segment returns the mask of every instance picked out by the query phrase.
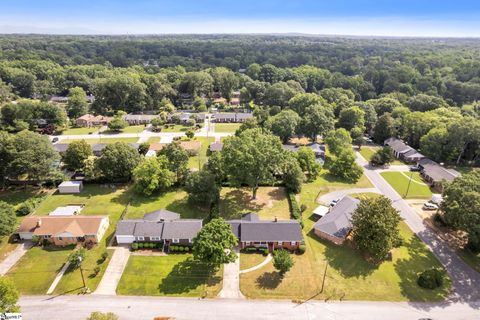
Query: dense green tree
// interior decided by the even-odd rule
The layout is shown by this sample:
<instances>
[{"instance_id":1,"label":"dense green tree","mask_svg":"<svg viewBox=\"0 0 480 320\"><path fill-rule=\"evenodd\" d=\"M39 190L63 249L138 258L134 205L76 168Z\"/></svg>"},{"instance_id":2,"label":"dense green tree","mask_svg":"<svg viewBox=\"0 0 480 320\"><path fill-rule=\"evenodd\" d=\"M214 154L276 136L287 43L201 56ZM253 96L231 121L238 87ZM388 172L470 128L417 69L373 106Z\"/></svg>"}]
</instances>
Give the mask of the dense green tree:
<instances>
[{"instance_id":1,"label":"dense green tree","mask_svg":"<svg viewBox=\"0 0 480 320\"><path fill-rule=\"evenodd\" d=\"M128 123L126 121L119 117L116 117L110 121L107 126L108 126L108 129L112 131L119 132L121 131L128 126Z\"/></svg>"},{"instance_id":2,"label":"dense green tree","mask_svg":"<svg viewBox=\"0 0 480 320\"><path fill-rule=\"evenodd\" d=\"M234 248L239 241L233 233L230 225L220 218L215 218L205 225L203 227L193 240L193 254L194 258L203 262L217 266L221 265L221 264L234 262L237 258Z\"/></svg>"},{"instance_id":3,"label":"dense green tree","mask_svg":"<svg viewBox=\"0 0 480 320\"><path fill-rule=\"evenodd\" d=\"M293 97L289 100L288 104L291 109L295 111L302 116L306 113L306 109L311 106L318 105L327 106L326 101L320 96L316 94L312 93L298 93Z\"/></svg>"},{"instance_id":4,"label":"dense green tree","mask_svg":"<svg viewBox=\"0 0 480 320\"><path fill-rule=\"evenodd\" d=\"M395 158L393 152L393 151L390 147L386 146L387 147L380 148L373 154L370 160L371 164L380 166L387 165L392 162L393 162Z\"/></svg>"},{"instance_id":5,"label":"dense green tree","mask_svg":"<svg viewBox=\"0 0 480 320\"><path fill-rule=\"evenodd\" d=\"M1 201L0 202L0 221L2 222L0 225L0 236L6 236L11 234L14 230L16 222L15 208L11 205L5 202Z\"/></svg>"},{"instance_id":6,"label":"dense green tree","mask_svg":"<svg viewBox=\"0 0 480 320\"><path fill-rule=\"evenodd\" d=\"M142 193L148 196L157 191L164 191L175 183L176 179L175 173L169 170L169 164L168 159L164 156L160 156L156 157L151 157L145 158L137 165L133 171L133 179L135 182L135 189L138 193Z\"/></svg>"},{"instance_id":7,"label":"dense green tree","mask_svg":"<svg viewBox=\"0 0 480 320\"><path fill-rule=\"evenodd\" d=\"M160 150L158 154L160 156L166 156L169 162L170 170L176 174L177 182L182 183L184 182L188 174L188 164L189 154L178 142L174 142L169 144Z\"/></svg>"},{"instance_id":8,"label":"dense green tree","mask_svg":"<svg viewBox=\"0 0 480 320\"><path fill-rule=\"evenodd\" d=\"M307 147L300 147L295 154L298 162L302 171L306 173L309 181L313 181L317 178L320 173L321 169L321 165L317 160L315 154L313 150Z\"/></svg>"},{"instance_id":9,"label":"dense green tree","mask_svg":"<svg viewBox=\"0 0 480 320\"><path fill-rule=\"evenodd\" d=\"M251 188L254 200L260 183L272 184L275 180L275 171L281 163L285 151L283 150L280 139L259 129L250 129L241 133L239 136L231 137L225 140L224 146L222 152L225 170L228 174L228 179L233 185L238 186L245 184Z\"/></svg>"},{"instance_id":10,"label":"dense green tree","mask_svg":"<svg viewBox=\"0 0 480 320\"><path fill-rule=\"evenodd\" d=\"M14 98L14 94L13 94L11 85L8 84L4 82L0 79L0 104L11 100Z\"/></svg>"},{"instance_id":11,"label":"dense green tree","mask_svg":"<svg viewBox=\"0 0 480 320\"><path fill-rule=\"evenodd\" d=\"M66 108L67 108L68 116L73 119L75 119L87 113L88 109L87 97L85 91L80 87L75 87L70 89L69 88L68 100Z\"/></svg>"},{"instance_id":12,"label":"dense green tree","mask_svg":"<svg viewBox=\"0 0 480 320\"><path fill-rule=\"evenodd\" d=\"M213 204L218 202L220 195L220 187L217 183L215 175L205 168L199 171L191 173L188 177L185 184L185 189L189 196L189 200L194 203L209 206Z\"/></svg>"},{"instance_id":13,"label":"dense green tree","mask_svg":"<svg viewBox=\"0 0 480 320\"><path fill-rule=\"evenodd\" d=\"M205 168L211 173L215 176L215 180L218 185L222 185L221 184L224 180L225 182L226 176L222 154L221 152L215 152L210 155L206 164L205 163Z\"/></svg>"},{"instance_id":14,"label":"dense green tree","mask_svg":"<svg viewBox=\"0 0 480 320\"><path fill-rule=\"evenodd\" d=\"M344 179L349 182L354 183L358 181L363 174L363 170L355 161L355 154L351 149L347 148L342 150L339 154L331 159L331 163L329 167L330 173L336 176Z\"/></svg>"},{"instance_id":15,"label":"dense green tree","mask_svg":"<svg viewBox=\"0 0 480 320\"><path fill-rule=\"evenodd\" d=\"M273 266L279 271L281 275L283 275L287 272L293 267L294 263L294 262L289 252L285 250L281 249L282 250L275 250L273 254Z\"/></svg>"},{"instance_id":16,"label":"dense green tree","mask_svg":"<svg viewBox=\"0 0 480 320\"><path fill-rule=\"evenodd\" d=\"M377 99L372 99L367 101L367 104L373 106L378 116L380 116L386 113L390 113L396 108L402 107L402 104L397 100L393 98L388 97L385 97Z\"/></svg>"},{"instance_id":17,"label":"dense green tree","mask_svg":"<svg viewBox=\"0 0 480 320\"><path fill-rule=\"evenodd\" d=\"M63 157L63 160L67 168L71 170L80 170L83 168L85 160L94 155L93 153L91 145L84 140L74 141L68 145L68 147Z\"/></svg>"},{"instance_id":18,"label":"dense green tree","mask_svg":"<svg viewBox=\"0 0 480 320\"><path fill-rule=\"evenodd\" d=\"M20 312L20 308L17 304L20 295L15 286L12 280L5 277L0 277L0 313L15 313Z\"/></svg>"},{"instance_id":19,"label":"dense green tree","mask_svg":"<svg viewBox=\"0 0 480 320\"><path fill-rule=\"evenodd\" d=\"M373 259L376 263L386 259L388 252L398 245L400 241L399 225L401 218L397 210L393 208L391 200L383 196L370 198L361 201L352 216L353 234L353 240L357 248L363 252L367 253L368 257Z\"/></svg>"},{"instance_id":20,"label":"dense green tree","mask_svg":"<svg viewBox=\"0 0 480 320\"><path fill-rule=\"evenodd\" d=\"M415 111L419 111L423 112L432 110L443 107L448 107L447 103L443 99L439 97L431 96L424 94L420 94L410 98L406 103L410 110Z\"/></svg>"},{"instance_id":21,"label":"dense green tree","mask_svg":"<svg viewBox=\"0 0 480 320\"><path fill-rule=\"evenodd\" d=\"M85 248L80 248L78 249L77 249L70 254L68 258L68 262L70 263L70 268L77 268L81 266L85 260L86 256L86 252Z\"/></svg>"},{"instance_id":22,"label":"dense green tree","mask_svg":"<svg viewBox=\"0 0 480 320\"><path fill-rule=\"evenodd\" d=\"M4 131L0 131L0 181L2 189L5 187L6 178L7 178L10 167L10 165L13 160L14 150L15 150L13 142L14 140L12 135Z\"/></svg>"},{"instance_id":23,"label":"dense green tree","mask_svg":"<svg viewBox=\"0 0 480 320\"><path fill-rule=\"evenodd\" d=\"M98 160L98 167L106 180L113 182L126 182L131 179L133 170L139 163L141 158L137 150L133 148L126 143L122 142L117 142L112 144L108 144L103 150L101 156Z\"/></svg>"},{"instance_id":24,"label":"dense green tree","mask_svg":"<svg viewBox=\"0 0 480 320\"><path fill-rule=\"evenodd\" d=\"M350 137L351 135L353 145L357 146L359 150L360 150L362 146L365 142L364 135L364 128L362 127L355 127L350 130Z\"/></svg>"},{"instance_id":25,"label":"dense green tree","mask_svg":"<svg viewBox=\"0 0 480 320\"><path fill-rule=\"evenodd\" d=\"M373 140L377 143L379 144L383 144L386 139L397 136L396 135L396 131L395 122L393 118L390 114L391 113L384 113L383 115L379 117L377 122L374 128L373 136Z\"/></svg>"},{"instance_id":26,"label":"dense green tree","mask_svg":"<svg viewBox=\"0 0 480 320\"><path fill-rule=\"evenodd\" d=\"M468 235L468 247L473 251L480 252L480 170L476 169L459 177L458 177L451 183L446 185L443 192L443 201L441 205L441 209L444 215L444 219L447 224L453 227L466 232Z\"/></svg>"},{"instance_id":27,"label":"dense green tree","mask_svg":"<svg viewBox=\"0 0 480 320\"><path fill-rule=\"evenodd\" d=\"M269 118L265 125L268 128L285 143L295 134L298 125L301 119L299 115L295 111L289 110L284 110L274 116Z\"/></svg>"},{"instance_id":28,"label":"dense green tree","mask_svg":"<svg viewBox=\"0 0 480 320\"><path fill-rule=\"evenodd\" d=\"M441 122L438 116L430 113L417 112L413 112L406 115L404 120L403 133L403 137L407 142L410 145L415 148L418 148L420 144L420 139L432 129L439 126Z\"/></svg>"},{"instance_id":29,"label":"dense green tree","mask_svg":"<svg viewBox=\"0 0 480 320\"><path fill-rule=\"evenodd\" d=\"M325 141L327 145L329 152L334 155L338 155L342 151L347 148L351 148L352 141L351 137L348 131L343 128L340 128L335 130L330 131L326 136Z\"/></svg>"},{"instance_id":30,"label":"dense green tree","mask_svg":"<svg viewBox=\"0 0 480 320\"><path fill-rule=\"evenodd\" d=\"M421 138L420 143L420 147L423 154L434 160L439 162L443 162L451 159L455 156L452 153L451 145L449 141L449 131L445 128L433 128L425 135Z\"/></svg>"},{"instance_id":31,"label":"dense green tree","mask_svg":"<svg viewBox=\"0 0 480 320\"><path fill-rule=\"evenodd\" d=\"M354 106L346 109L343 109L340 113L338 122L336 126L344 128L349 131L355 127L364 128L365 124L365 113L359 106Z\"/></svg>"},{"instance_id":32,"label":"dense green tree","mask_svg":"<svg viewBox=\"0 0 480 320\"><path fill-rule=\"evenodd\" d=\"M306 108L304 116L303 116L299 125L298 132L310 138L314 142L316 142L318 134L324 136L330 131L334 129L334 121L335 121L333 112L330 107L326 107L321 105L313 105Z\"/></svg>"},{"instance_id":33,"label":"dense green tree","mask_svg":"<svg viewBox=\"0 0 480 320\"><path fill-rule=\"evenodd\" d=\"M288 154L286 154L284 159L281 164L280 169L282 173L282 180L286 188L290 191L296 193L300 193L301 189L305 176L295 156Z\"/></svg>"},{"instance_id":34,"label":"dense green tree","mask_svg":"<svg viewBox=\"0 0 480 320\"><path fill-rule=\"evenodd\" d=\"M206 96L210 96L213 89L214 81L210 74L204 71L200 71L196 72L190 72L184 75L180 85L180 91L187 93L194 97L205 95Z\"/></svg>"},{"instance_id":35,"label":"dense green tree","mask_svg":"<svg viewBox=\"0 0 480 320\"><path fill-rule=\"evenodd\" d=\"M298 93L302 93L301 88L293 87L286 82L277 82L272 85L266 89L264 99L264 103L270 106L279 105L277 106L286 107L289 103L290 99L294 97Z\"/></svg>"},{"instance_id":36,"label":"dense green tree","mask_svg":"<svg viewBox=\"0 0 480 320\"><path fill-rule=\"evenodd\" d=\"M230 101L232 94L233 90L238 87L238 80L235 74L230 70L223 67L219 67L212 69L210 73L213 79L213 85L215 90L221 93L223 97Z\"/></svg>"}]
</instances>

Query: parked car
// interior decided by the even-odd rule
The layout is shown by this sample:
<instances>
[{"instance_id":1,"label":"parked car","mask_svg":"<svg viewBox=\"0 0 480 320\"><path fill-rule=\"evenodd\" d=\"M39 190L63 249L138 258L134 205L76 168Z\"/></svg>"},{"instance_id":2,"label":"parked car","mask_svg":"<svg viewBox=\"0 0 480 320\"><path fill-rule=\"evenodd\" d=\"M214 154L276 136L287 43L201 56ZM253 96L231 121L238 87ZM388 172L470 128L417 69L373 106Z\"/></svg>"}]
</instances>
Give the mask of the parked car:
<instances>
[{"instance_id":1,"label":"parked car","mask_svg":"<svg viewBox=\"0 0 480 320\"><path fill-rule=\"evenodd\" d=\"M428 202L423 205L423 210L438 210L439 206L435 204L430 202Z\"/></svg>"},{"instance_id":2,"label":"parked car","mask_svg":"<svg viewBox=\"0 0 480 320\"><path fill-rule=\"evenodd\" d=\"M52 140L52 143L54 143L58 142L59 138L58 137L54 137Z\"/></svg>"},{"instance_id":3,"label":"parked car","mask_svg":"<svg viewBox=\"0 0 480 320\"><path fill-rule=\"evenodd\" d=\"M329 205L331 207L335 206L340 200L341 199L335 199L331 201Z\"/></svg>"},{"instance_id":4,"label":"parked car","mask_svg":"<svg viewBox=\"0 0 480 320\"><path fill-rule=\"evenodd\" d=\"M411 166L409 168L410 171L415 172L416 172L420 171L420 167L419 167L415 165Z\"/></svg>"}]
</instances>

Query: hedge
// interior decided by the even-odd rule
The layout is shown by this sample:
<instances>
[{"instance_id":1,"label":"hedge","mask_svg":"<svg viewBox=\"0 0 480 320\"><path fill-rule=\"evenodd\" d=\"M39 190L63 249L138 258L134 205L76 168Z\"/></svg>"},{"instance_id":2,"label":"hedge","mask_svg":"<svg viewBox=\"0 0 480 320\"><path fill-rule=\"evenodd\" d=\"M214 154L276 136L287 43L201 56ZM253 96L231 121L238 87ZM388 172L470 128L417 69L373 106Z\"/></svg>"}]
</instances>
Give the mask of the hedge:
<instances>
[{"instance_id":1,"label":"hedge","mask_svg":"<svg viewBox=\"0 0 480 320\"><path fill-rule=\"evenodd\" d=\"M288 198L290 210L291 218L297 220L300 224L303 229L303 224L301 211L299 207L294 193L290 192L288 194Z\"/></svg>"}]
</instances>

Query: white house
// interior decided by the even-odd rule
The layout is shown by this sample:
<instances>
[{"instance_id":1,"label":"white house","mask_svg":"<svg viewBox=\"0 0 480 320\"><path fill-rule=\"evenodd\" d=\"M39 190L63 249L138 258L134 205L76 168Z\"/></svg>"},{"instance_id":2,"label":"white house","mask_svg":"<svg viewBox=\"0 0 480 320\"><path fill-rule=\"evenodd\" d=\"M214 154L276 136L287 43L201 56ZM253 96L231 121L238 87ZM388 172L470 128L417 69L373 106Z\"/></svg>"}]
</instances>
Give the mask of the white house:
<instances>
[{"instance_id":1,"label":"white house","mask_svg":"<svg viewBox=\"0 0 480 320\"><path fill-rule=\"evenodd\" d=\"M63 181L58 187L59 193L63 194L74 193L80 193L83 188L83 184L82 181Z\"/></svg>"}]
</instances>

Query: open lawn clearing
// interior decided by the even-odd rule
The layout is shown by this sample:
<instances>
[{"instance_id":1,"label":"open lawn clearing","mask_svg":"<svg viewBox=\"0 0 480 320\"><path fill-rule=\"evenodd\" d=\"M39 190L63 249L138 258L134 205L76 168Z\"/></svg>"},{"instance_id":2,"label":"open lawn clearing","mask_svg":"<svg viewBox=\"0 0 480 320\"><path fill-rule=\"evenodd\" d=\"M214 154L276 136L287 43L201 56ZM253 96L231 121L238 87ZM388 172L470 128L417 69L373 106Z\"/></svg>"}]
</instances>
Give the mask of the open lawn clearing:
<instances>
[{"instance_id":1,"label":"open lawn clearing","mask_svg":"<svg viewBox=\"0 0 480 320\"><path fill-rule=\"evenodd\" d=\"M131 256L119 283L117 290L117 294L126 295L175 296L192 297L206 297L213 298L219 293L222 287L222 268L215 271L208 266L198 261L193 261L191 254L174 254L165 256Z\"/></svg>"},{"instance_id":2,"label":"open lawn clearing","mask_svg":"<svg viewBox=\"0 0 480 320\"><path fill-rule=\"evenodd\" d=\"M242 214L253 212L259 214L260 219L272 220L276 217L279 219L285 220L290 219L289 205L285 188L281 187L260 187L257 192L257 199L253 200L252 197L252 192L250 188L230 188L226 187L221 189L220 210L220 215L226 219L240 218Z\"/></svg>"},{"instance_id":3,"label":"open lawn clearing","mask_svg":"<svg viewBox=\"0 0 480 320\"><path fill-rule=\"evenodd\" d=\"M448 293L450 285L449 280L441 289L429 290L419 288L416 282L418 273L428 268L442 266L428 249L410 230L402 221L400 228L404 246L393 250L393 259L378 265L373 265L365 261L357 251L347 246L337 246L319 239L311 232L314 222L310 217L306 222L305 230L307 233L305 238L307 250L305 254L293 256L295 263L294 267L281 278L271 262L261 269L241 275L240 285L243 294L250 298L315 299L370 300L405 301L442 301ZM322 292L322 280L326 270L325 284Z\"/></svg>"},{"instance_id":4,"label":"open lawn clearing","mask_svg":"<svg viewBox=\"0 0 480 320\"><path fill-rule=\"evenodd\" d=\"M80 127L78 128L70 128L62 132L62 135L82 135L98 133L101 127L90 127L88 128Z\"/></svg>"},{"instance_id":5,"label":"open lawn clearing","mask_svg":"<svg viewBox=\"0 0 480 320\"><path fill-rule=\"evenodd\" d=\"M232 133L236 132L237 129L240 128L241 124L239 123L215 123L214 128L215 132L223 132Z\"/></svg>"},{"instance_id":6,"label":"open lawn clearing","mask_svg":"<svg viewBox=\"0 0 480 320\"><path fill-rule=\"evenodd\" d=\"M240 270L243 270L251 268L256 266L262 263L267 257L260 253L240 253Z\"/></svg>"},{"instance_id":7,"label":"open lawn clearing","mask_svg":"<svg viewBox=\"0 0 480 320\"><path fill-rule=\"evenodd\" d=\"M370 161L370 160L373 155L380 147L369 147L363 146L359 151L362 156L368 161ZM391 163L389 164L393 165L405 165L405 163L397 159L396 159Z\"/></svg>"},{"instance_id":8,"label":"open lawn clearing","mask_svg":"<svg viewBox=\"0 0 480 320\"><path fill-rule=\"evenodd\" d=\"M200 170L207 161L208 160L207 153L210 144L214 142L214 138L212 137L208 138L204 137L196 137L192 140L200 141L201 142L201 146L197 155L189 158L188 165L189 169L195 169Z\"/></svg>"},{"instance_id":9,"label":"open lawn clearing","mask_svg":"<svg viewBox=\"0 0 480 320\"><path fill-rule=\"evenodd\" d=\"M136 193L132 190L129 191L130 203L125 219L133 219L142 218L146 212L147 213L164 208L171 211L181 214L181 218L205 218L208 214L209 210L206 208L196 207L188 202L188 197L186 192L181 189L175 189L162 193L156 193L150 196L141 195Z\"/></svg>"},{"instance_id":10,"label":"open lawn clearing","mask_svg":"<svg viewBox=\"0 0 480 320\"><path fill-rule=\"evenodd\" d=\"M154 143L160 143L161 138L159 137L151 137L146 141L151 144Z\"/></svg>"},{"instance_id":11,"label":"open lawn clearing","mask_svg":"<svg viewBox=\"0 0 480 320\"><path fill-rule=\"evenodd\" d=\"M122 129L122 133L139 133L145 130L146 130L147 126L143 125L137 125L133 126L127 126L126 128Z\"/></svg>"},{"instance_id":12,"label":"open lawn clearing","mask_svg":"<svg viewBox=\"0 0 480 320\"><path fill-rule=\"evenodd\" d=\"M116 216L117 221L128 202L129 195L126 191L126 187L122 185L96 184L85 184L84 188L81 193L75 194L60 194L57 192L44 200L34 213L37 215L47 215L57 207L75 204L83 204L85 205L80 214L83 215L109 215L111 224L116 222L115 218Z\"/></svg>"},{"instance_id":13,"label":"open lawn clearing","mask_svg":"<svg viewBox=\"0 0 480 320\"><path fill-rule=\"evenodd\" d=\"M377 198L381 196L381 194L371 192L368 192L364 193L353 193L348 195L350 196L357 199L362 200L368 199Z\"/></svg>"},{"instance_id":14,"label":"open lawn clearing","mask_svg":"<svg viewBox=\"0 0 480 320\"><path fill-rule=\"evenodd\" d=\"M398 192L400 196L407 198L414 199L431 199L432 193L428 185L424 184L420 175L418 172L413 172L404 174L400 172L382 172L381 174L384 179ZM412 174L412 180L409 189L408 187L409 183L409 179ZM408 193L406 196L407 189L408 188Z\"/></svg>"},{"instance_id":15,"label":"open lawn clearing","mask_svg":"<svg viewBox=\"0 0 480 320\"><path fill-rule=\"evenodd\" d=\"M176 124L177 125L169 125L166 129L163 125L161 128L161 132L184 132L191 128L195 128L193 127L184 125L180 125Z\"/></svg>"},{"instance_id":16,"label":"open lawn clearing","mask_svg":"<svg viewBox=\"0 0 480 320\"><path fill-rule=\"evenodd\" d=\"M29 250L7 274L6 277L11 278L14 282L17 288L21 294L45 294L59 271L68 258L74 247L70 246L65 248L55 247L48 247L44 248L40 247L34 247Z\"/></svg>"},{"instance_id":17,"label":"open lawn clearing","mask_svg":"<svg viewBox=\"0 0 480 320\"><path fill-rule=\"evenodd\" d=\"M82 139L65 139L60 141L59 143L66 144L64 143L68 144L71 143L75 141L79 141L83 140L87 142L89 144L110 144L118 142L133 143L135 143L140 139L136 137L127 138L123 138L105 137L101 137L103 138Z\"/></svg>"},{"instance_id":18,"label":"open lawn clearing","mask_svg":"<svg viewBox=\"0 0 480 320\"><path fill-rule=\"evenodd\" d=\"M458 250L457 252L460 257L468 264L474 269L478 272L480 272L480 253L476 253L476 254L466 249L462 249L464 250Z\"/></svg>"}]
</instances>

